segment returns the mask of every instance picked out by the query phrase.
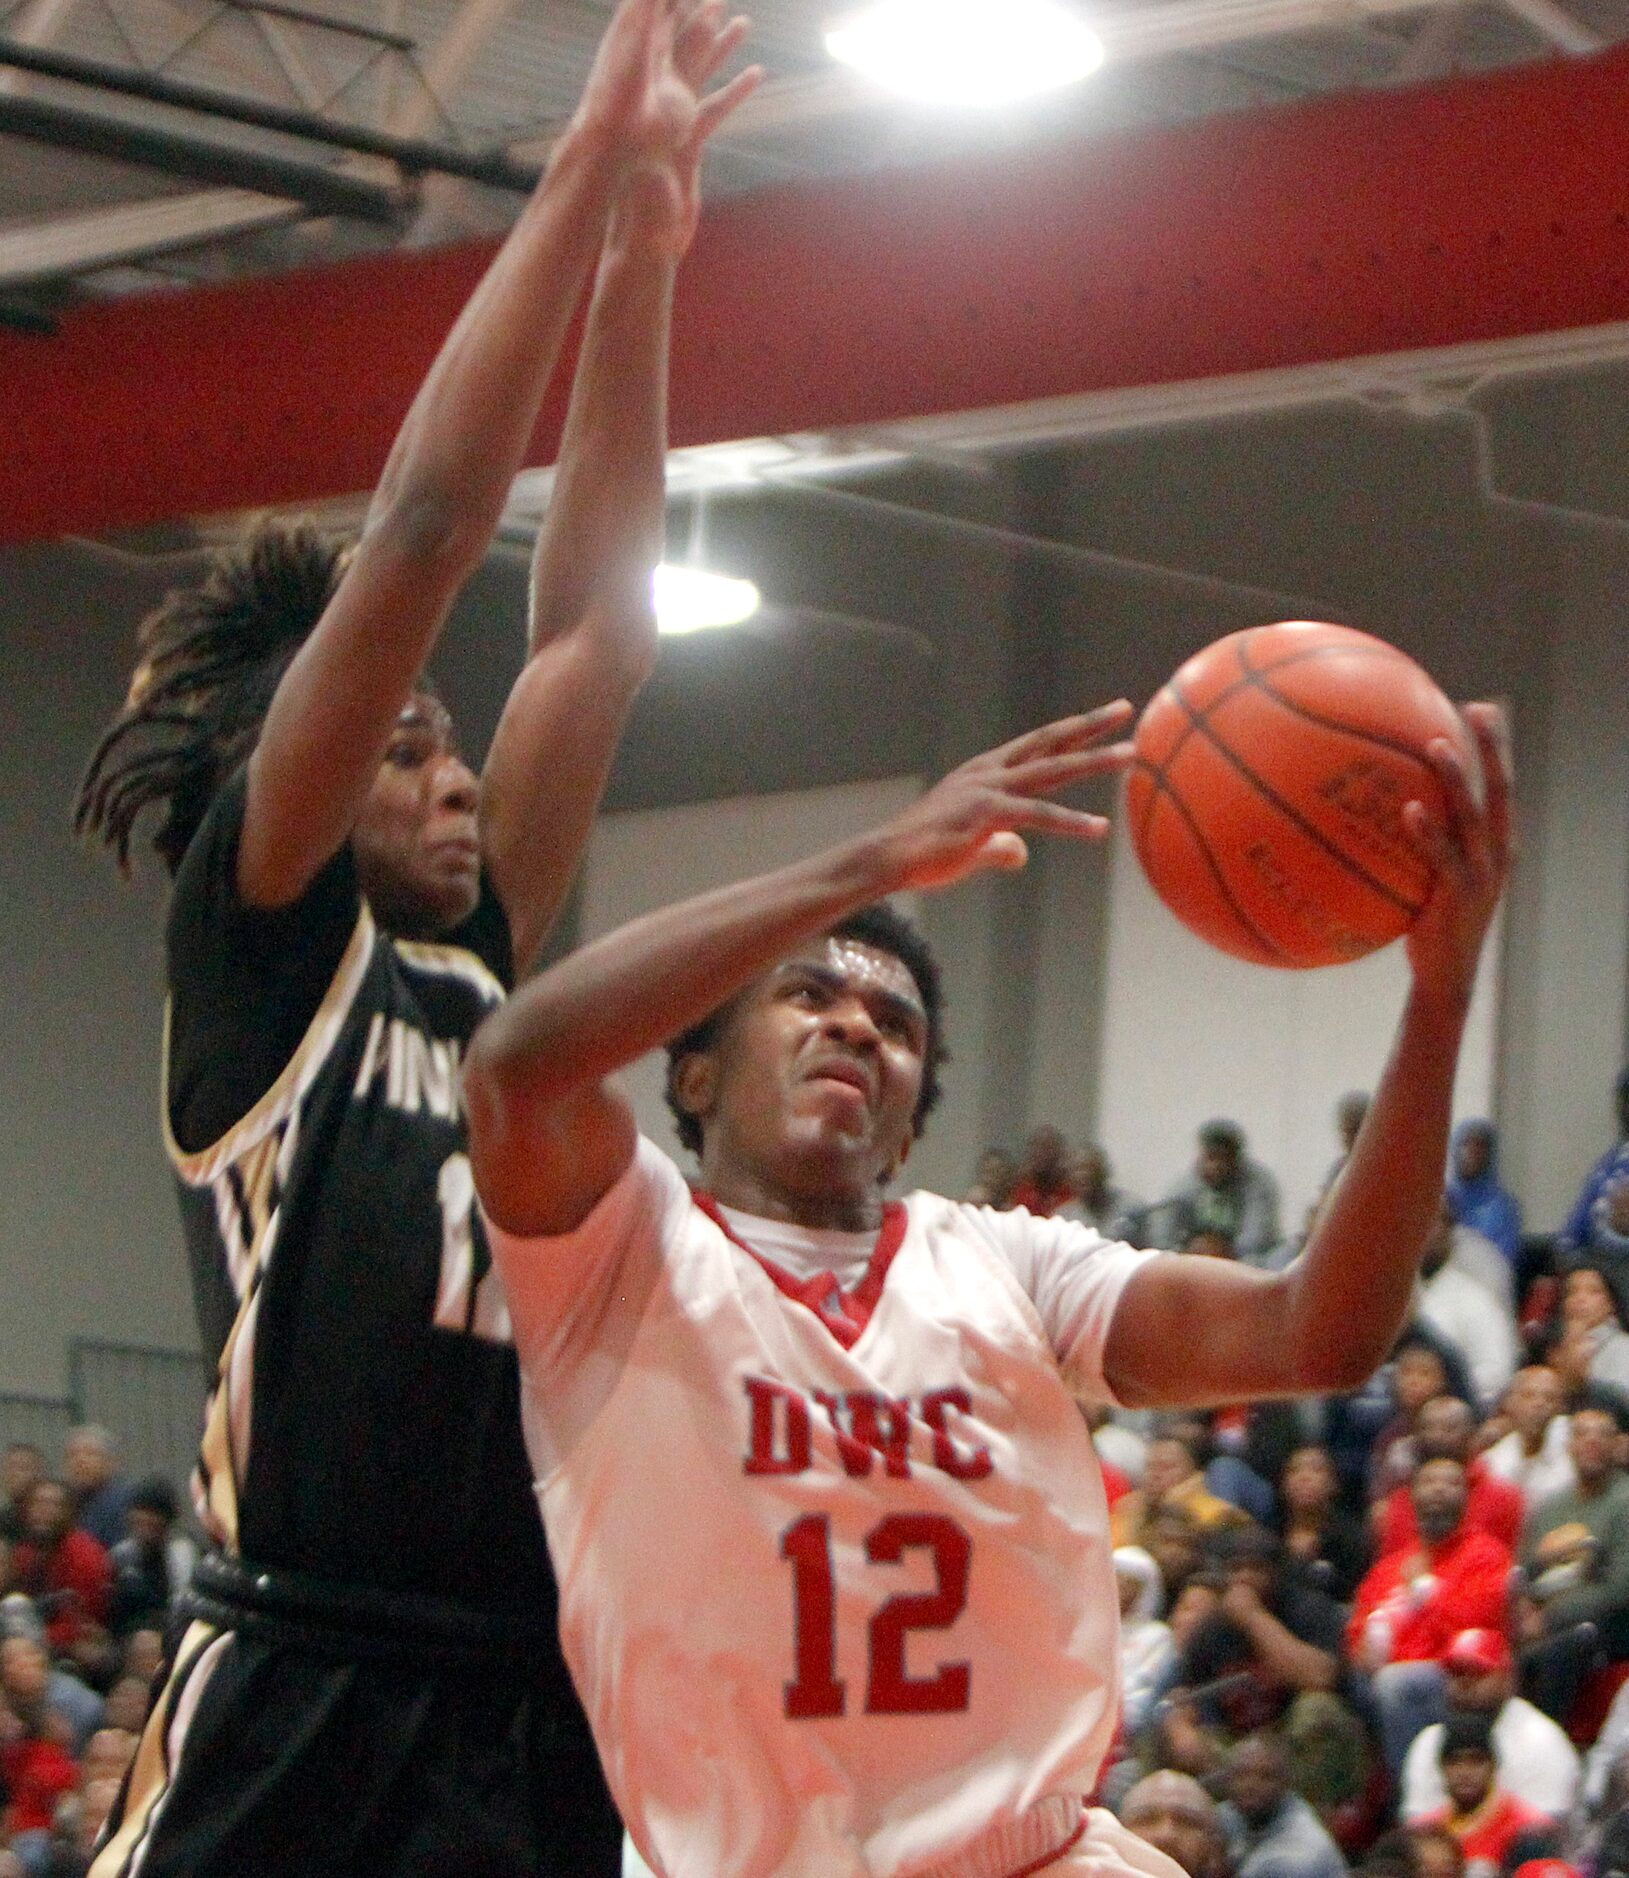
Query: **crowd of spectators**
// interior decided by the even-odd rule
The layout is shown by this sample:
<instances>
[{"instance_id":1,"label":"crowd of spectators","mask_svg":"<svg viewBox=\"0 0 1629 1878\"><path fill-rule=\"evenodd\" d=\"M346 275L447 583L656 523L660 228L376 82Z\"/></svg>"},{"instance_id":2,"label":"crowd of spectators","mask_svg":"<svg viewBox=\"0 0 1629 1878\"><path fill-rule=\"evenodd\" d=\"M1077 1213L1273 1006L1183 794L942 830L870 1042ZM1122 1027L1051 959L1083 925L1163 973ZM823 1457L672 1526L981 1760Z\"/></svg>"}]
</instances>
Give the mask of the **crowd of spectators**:
<instances>
[{"instance_id":1,"label":"crowd of spectators","mask_svg":"<svg viewBox=\"0 0 1629 1878\"><path fill-rule=\"evenodd\" d=\"M1618 1139L1594 1167L1562 1231L1549 1240L1524 1233L1519 1204L1500 1180L1497 1130L1479 1119L1455 1131L1440 1218L1425 1252L1410 1322L1380 1372L1350 1396L1176 1416L1097 1411L1090 1415L1109 1502L1122 1616L1122 1715L1099 1798L1195 1878L1334 1878L1353 1867L1375 1878L1602 1878L1629 1865L1629 1069L1617 1082ZM1202 1128L1189 1173L1152 1203L1123 1190L1101 1146L1072 1147L1056 1128L1037 1129L1017 1155L993 1149L980 1160L970 1201L1071 1217L1133 1243L1278 1269L1296 1256L1316 1215L1286 1233L1277 1183L1230 1120ZM1364 1097L1342 1098L1329 1191L1363 1122Z\"/></svg>"},{"instance_id":2,"label":"crowd of spectators","mask_svg":"<svg viewBox=\"0 0 1629 1878\"><path fill-rule=\"evenodd\" d=\"M58 1476L47 1471L47 1456L33 1443L13 1442L0 1461L0 1878L84 1878L93 1846L119 1790L144 1721L171 1608L188 1582L196 1555L173 1488L162 1478L131 1480L119 1471L114 1441L105 1429L85 1425L67 1435Z\"/></svg>"}]
</instances>

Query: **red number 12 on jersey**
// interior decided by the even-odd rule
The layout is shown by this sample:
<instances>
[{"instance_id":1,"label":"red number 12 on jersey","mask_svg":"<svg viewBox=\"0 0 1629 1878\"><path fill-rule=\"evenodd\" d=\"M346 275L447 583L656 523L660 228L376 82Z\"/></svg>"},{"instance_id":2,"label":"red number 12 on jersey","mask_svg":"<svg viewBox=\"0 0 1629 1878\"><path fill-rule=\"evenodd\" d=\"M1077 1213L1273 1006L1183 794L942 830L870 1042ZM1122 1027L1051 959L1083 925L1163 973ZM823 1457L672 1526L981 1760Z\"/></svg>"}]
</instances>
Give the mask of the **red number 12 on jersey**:
<instances>
[{"instance_id":1,"label":"red number 12 on jersey","mask_svg":"<svg viewBox=\"0 0 1629 1878\"><path fill-rule=\"evenodd\" d=\"M970 1538L948 1516L904 1512L885 1517L865 1536L866 1555L875 1564L899 1564L910 1550L924 1549L932 1552L937 1583L931 1592L897 1594L881 1604L868 1625L867 1714L921 1714L965 1711L969 1705L970 1666L966 1661L940 1664L932 1677L914 1678L905 1673L906 1638L912 1630L943 1630L954 1624L966 1604L972 1549ZM795 1521L781 1536L780 1553L793 1567L796 1678L785 1686L785 1714L792 1719L842 1716L846 1711L846 1684L837 1678L836 1600L829 1517L812 1513Z\"/></svg>"}]
</instances>

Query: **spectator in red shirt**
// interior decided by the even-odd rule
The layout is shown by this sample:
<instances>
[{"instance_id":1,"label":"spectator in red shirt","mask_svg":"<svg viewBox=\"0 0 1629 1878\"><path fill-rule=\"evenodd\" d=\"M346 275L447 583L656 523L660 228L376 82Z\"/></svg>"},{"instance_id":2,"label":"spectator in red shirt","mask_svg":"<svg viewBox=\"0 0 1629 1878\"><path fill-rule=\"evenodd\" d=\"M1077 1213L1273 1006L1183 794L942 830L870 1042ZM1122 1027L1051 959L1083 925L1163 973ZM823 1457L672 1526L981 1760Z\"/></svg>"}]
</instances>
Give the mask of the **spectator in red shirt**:
<instances>
[{"instance_id":1,"label":"spectator in red shirt","mask_svg":"<svg viewBox=\"0 0 1629 1878\"><path fill-rule=\"evenodd\" d=\"M1443 1826L1457 1838L1465 1855L1467 1878L1497 1878L1497 1874L1527 1860L1554 1855L1560 1846L1556 1821L1500 1787L1490 1718L1482 1714L1455 1712L1446 1723L1440 1754L1440 1767L1449 1805L1421 1824Z\"/></svg>"},{"instance_id":2,"label":"spectator in red shirt","mask_svg":"<svg viewBox=\"0 0 1629 1878\"><path fill-rule=\"evenodd\" d=\"M1439 1395L1422 1405L1415 1428L1416 1454L1421 1459L1435 1455L1453 1456L1465 1466L1468 1491L1465 1520L1468 1529L1486 1532L1513 1553L1519 1548L1526 1501L1520 1490L1488 1469L1481 1457L1474 1455L1478 1424L1469 1403L1453 1395ZM1381 1503L1379 1549L1382 1554L1399 1550L1418 1539L1418 1532L1410 1486L1395 1488Z\"/></svg>"},{"instance_id":3,"label":"spectator in red shirt","mask_svg":"<svg viewBox=\"0 0 1629 1878\"><path fill-rule=\"evenodd\" d=\"M113 1571L107 1551L91 1536L73 1526L72 1502L64 1485L46 1478L35 1484L24 1509L25 1539L14 1548L14 1567L20 1587L41 1606L52 1651L59 1655L70 1654L87 1632L100 1627L107 1616Z\"/></svg>"},{"instance_id":4,"label":"spectator in red shirt","mask_svg":"<svg viewBox=\"0 0 1629 1878\"><path fill-rule=\"evenodd\" d=\"M1468 1489L1464 1464L1451 1456L1437 1455L1419 1462L1411 1486L1418 1537L1402 1547L1384 1552L1360 1584L1348 1633L1349 1648L1358 1667L1371 1675L1387 1762L1394 1776L1400 1771L1408 1747L1421 1728L1445 1719L1445 1657L1454 1638L1464 1629L1505 1630L1513 1556L1509 1548L1466 1524Z\"/></svg>"},{"instance_id":5,"label":"spectator in red shirt","mask_svg":"<svg viewBox=\"0 0 1629 1878\"><path fill-rule=\"evenodd\" d=\"M26 1639L12 1638L5 1645L4 1678L0 1690L0 1771L8 1801L4 1815L4 1836L8 1842L20 1834L48 1833L58 1800L77 1785L78 1767L68 1750L69 1730L66 1721L52 1707L49 1700L49 1668L44 1653Z\"/></svg>"}]
</instances>

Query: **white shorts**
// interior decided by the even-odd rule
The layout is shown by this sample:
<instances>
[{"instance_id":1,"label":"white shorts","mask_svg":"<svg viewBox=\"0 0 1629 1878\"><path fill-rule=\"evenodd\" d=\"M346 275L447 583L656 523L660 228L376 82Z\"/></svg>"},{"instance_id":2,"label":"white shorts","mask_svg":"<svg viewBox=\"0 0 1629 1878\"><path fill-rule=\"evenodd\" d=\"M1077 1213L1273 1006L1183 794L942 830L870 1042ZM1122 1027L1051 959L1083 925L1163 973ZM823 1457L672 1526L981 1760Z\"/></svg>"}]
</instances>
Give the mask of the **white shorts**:
<instances>
[{"instance_id":1,"label":"white shorts","mask_svg":"<svg viewBox=\"0 0 1629 1878\"><path fill-rule=\"evenodd\" d=\"M1088 1809L1084 1834L1068 1851L1037 1870L1033 1878L1125 1878L1186 1878L1186 1874L1173 1860L1125 1828L1107 1808ZM622 1878L656 1878L626 1834L623 1843Z\"/></svg>"}]
</instances>

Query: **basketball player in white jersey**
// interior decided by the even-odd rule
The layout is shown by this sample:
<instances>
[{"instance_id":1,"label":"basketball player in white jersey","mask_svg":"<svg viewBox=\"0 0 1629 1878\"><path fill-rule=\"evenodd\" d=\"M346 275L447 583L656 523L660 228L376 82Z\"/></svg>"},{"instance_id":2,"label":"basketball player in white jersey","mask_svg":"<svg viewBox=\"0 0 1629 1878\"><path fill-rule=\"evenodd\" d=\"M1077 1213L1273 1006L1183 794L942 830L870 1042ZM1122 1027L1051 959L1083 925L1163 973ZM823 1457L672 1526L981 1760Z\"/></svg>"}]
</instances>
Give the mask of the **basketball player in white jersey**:
<instances>
[{"instance_id":1,"label":"basketball player in white jersey","mask_svg":"<svg viewBox=\"0 0 1629 1878\"><path fill-rule=\"evenodd\" d=\"M1078 1400L1154 1407L1348 1388L1373 1371L1400 1325L1440 1194L1455 1063L1481 945L1509 866L1510 795L1502 729L1491 707L1469 709L1486 779L1484 803L1446 742L1431 752L1448 805L1440 821L1412 803L1405 820L1438 879L1408 942L1413 981L1391 1060L1340 1186L1302 1258L1285 1273L1131 1250L1072 1222L990 1212L922 1193L886 1201L938 1086L938 977L921 938L875 901L1023 863L1022 830L1096 840L1106 823L1049 799L1065 786L1124 767L1123 704L1041 729L961 768L887 826L812 860L641 919L553 968L488 1018L468 1057L471 1148L523 1360L526 1431L559 1583L563 1646L635 1845L663 1878L1010 1878L1038 1871L1175 1874L1175 1867L1085 1802L1115 1724L1117 1596L1101 1477ZM670 1038L670 1093L701 1170L693 1191L604 1078Z\"/></svg>"}]
</instances>

